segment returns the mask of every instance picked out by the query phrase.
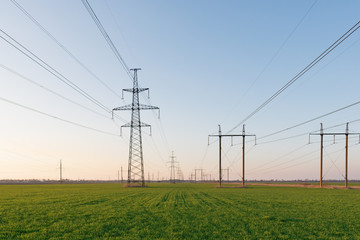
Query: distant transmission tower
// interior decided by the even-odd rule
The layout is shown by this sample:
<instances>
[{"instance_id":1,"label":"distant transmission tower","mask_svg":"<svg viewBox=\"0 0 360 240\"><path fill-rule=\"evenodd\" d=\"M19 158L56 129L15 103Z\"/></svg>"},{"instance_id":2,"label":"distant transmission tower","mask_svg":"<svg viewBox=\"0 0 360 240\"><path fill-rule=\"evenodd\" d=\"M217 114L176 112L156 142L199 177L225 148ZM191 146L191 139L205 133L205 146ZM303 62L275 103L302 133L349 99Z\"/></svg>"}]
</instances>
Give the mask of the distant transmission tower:
<instances>
[{"instance_id":1,"label":"distant transmission tower","mask_svg":"<svg viewBox=\"0 0 360 240\"><path fill-rule=\"evenodd\" d=\"M175 163L176 163L175 160L176 157L174 155L174 151L172 151L172 155L170 157L171 161L170 162L170 183L174 183L176 182L176 178L175 171L176 170Z\"/></svg>"},{"instance_id":2,"label":"distant transmission tower","mask_svg":"<svg viewBox=\"0 0 360 240\"><path fill-rule=\"evenodd\" d=\"M126 105L121 107L115 108L111 111L124 110L131 110L131 122L121 126L121 132L123 127L130 127L131 129L129 150L128 173L128 184L135 183L139 183L143 188L145 185L144 172L143 157L141 127L151 127L151 126L140 121L140 110L148 110L159 109L158 107L140 104L139 101L139 93L144 91L148 91L150 88L139 88L138 83L137 72L141 68L129 69L134 72L133 81L133 89L123 89L123 91L130 92L132 93L132 105Z\"/></svg>"}]
</instances>

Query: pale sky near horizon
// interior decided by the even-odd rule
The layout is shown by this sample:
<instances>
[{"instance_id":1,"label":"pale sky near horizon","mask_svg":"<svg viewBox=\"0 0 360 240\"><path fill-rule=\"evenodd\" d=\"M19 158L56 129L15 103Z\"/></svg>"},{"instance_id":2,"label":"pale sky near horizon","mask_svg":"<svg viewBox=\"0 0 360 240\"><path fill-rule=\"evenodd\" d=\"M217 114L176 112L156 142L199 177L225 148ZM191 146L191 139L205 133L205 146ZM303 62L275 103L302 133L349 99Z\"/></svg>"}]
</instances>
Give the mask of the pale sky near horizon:
<instances>
[{"instance_id":1,"label":"pale sky near horizon","mask_svg":"<svg viewBox=\"0 0 360 240\"><path fill-rule=\"evenodd\" d=\"M143 130L145 177L169 179L169 157L173 151L187 180L196 167L203 168L208 177L217 180L218 154L218 143L212 138L208 147L208 135L217 133L219 123L224 133L228 132L284 85L356 23L360 20L360 1L313 0L277 1L256 0L252 1L182 1L108 0L102 1L88 0L118 50L130 68L141 67L138 74L141 87L150 87L150 103L161 108L161 119L157 119L157 112L141 111L142 121L152 125L152 137L147 129ZM1 122L0 127L0 179L59 179L59 159L63 161L65 179L116 179L118 170L122 167L127 178L129 129L123 129L123 136L119 137L119 126L130 120L130 112L117 112L123 120L112 120L110 114L92 103L40 67L0 37L0 75L2 86L0 93ZM308 145L308 133L318 130L322 121L325 127L340 125L325 131L343 132L347 121L351 132L360 132L360 104L304 125L267 138L261 137L311 119L359 101L360 77L360 30L358 30L307 73L262 110L246 121L246 133L257 134L257 145L249 138L246 158L247 179L319 179L319 136L312 136ZM120 96L122 88L132 88L131 81L102 36L80 0L51 1L39 0L30 1L16 0L22 7L102 81ZM93 97L110 109L131 103L131 95L126 92L124 100L105 87L43 32L9 0L0 2L0 36L9 35ZM329 135L325 138L324 161L324 179L344 179L344 137L339 136L333 145L333 138ZM230 168L230 179L241 179L241 139L235 138L232 148L230 139L223 139L223 168ZM349 179L360 179L360 152L359 137L355 135L349 139ZM102 133L81 127L14 105L6 100L79 124L106 132ZM146 93L140 101L148 105ZM231 133L241 133L241 126Z\"/></svg>"}]
</instances>

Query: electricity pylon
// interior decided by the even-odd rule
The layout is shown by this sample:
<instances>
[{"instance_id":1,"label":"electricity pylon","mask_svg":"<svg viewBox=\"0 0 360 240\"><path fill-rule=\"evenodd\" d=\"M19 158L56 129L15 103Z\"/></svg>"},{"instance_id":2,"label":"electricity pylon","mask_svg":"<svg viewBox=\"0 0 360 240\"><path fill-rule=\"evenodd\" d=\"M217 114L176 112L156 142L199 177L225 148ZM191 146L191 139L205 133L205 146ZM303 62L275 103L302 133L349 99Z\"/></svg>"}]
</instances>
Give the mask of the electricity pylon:
<instances>
[{"instance_id":1,"label":"electricity pylon","mask_svg":"<svg viewBox=\"0 0 360 240\"><path fill-rule=\"evenodd\" d=\"M175 164L176 163L178 163L175 160L176 157L174 155L174 151L172 151L172 155L170 157L171 161L169 162L170 164L170 183L174 183L176 182L175 167L176 169Z\"/></svg>"},{"instance_id":2,"label":"electricity pylon","mask_svg":"<svg viewBox=\"0 0 360 240\"><path fill-rule=\"evenodd\" d=\"M140 104L139 99L139 93L144 91L148 91L150 88L139 88L138 83L137 72L141 68L129 69L134 72L133 81L133 88L129 89L123 89L123 92L132 92L132 104L123 106L121 107L115 108L111 111L126 110L131 110L131 122L121 126L121 133L123 127L131 127L130 134L129 156L128 167L128 184L135 183L139 183L144 188L145 184L143 158L142 139L141 130L142 127L151 127L151 126L140 121L140 110L148 110L159 109L158 107ZM151 128L150 131L151 134Z\"/></svg>"}]
</instances>

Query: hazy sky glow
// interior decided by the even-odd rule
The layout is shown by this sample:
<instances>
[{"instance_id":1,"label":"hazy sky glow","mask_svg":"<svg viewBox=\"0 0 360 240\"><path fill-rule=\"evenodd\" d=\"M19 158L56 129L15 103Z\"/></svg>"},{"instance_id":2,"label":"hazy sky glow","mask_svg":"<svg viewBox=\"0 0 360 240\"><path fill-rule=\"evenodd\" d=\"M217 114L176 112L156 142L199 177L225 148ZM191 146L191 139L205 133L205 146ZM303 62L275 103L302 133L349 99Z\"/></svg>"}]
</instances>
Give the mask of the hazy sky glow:
<instances>
[{"instance_id":1,"label":"hazy sky glow","mask_svg":"<svg viewBox=\"0 0 360 240\"><path fill-rule=\"evenodd\" d=\"M144 160L146 177L169 178L169 157L173 149L186 179L195 168L203 168L208 177L217 178L218 146L214 138L207 146L207 135L217 133L219 123L224 133L234 127L305 67L359 20L360 1L311 0L283 1L214 1L144 1L88 0L129 67L140 67L139 76L140 86L150 88L150 103L161 108L161 119L157 119L157 112L141 111L142 121L152 125L152 137L147 129L143 129ZM32 61L0 38L0 76L2 85L0 92L1 123L0 128L0 179L58 179L59 159L63 160L65 179L116 179L118 171L122 165L126 179L128 155L129 129L123 129L123 136L119 136L119 126L130 120L130 112L118 112L123 120L111 120L111 114L98 107ZM319 179L319 137L313 135L308 145L308 133L318 130L322 121L325 127L344 124L325 131L344 132L346 122L355 121L350 124L350 132L360 132L360 104L321 119L267 138L261 137L359 101L360 77L360 29L271 103L246 122L246 131L259 137L257 146L250 138L247 144L247 179ZM80 0L49 1L43 0L25 1L16 1L78 59L116 93L121 94L121 89L133 87L131 81L105 41ZM110 109L131 103L131 95L125 93L124 101L105 87L47 36L9 0L3 0L0 7L1 29L86 92ZM344 137L337 137L336 142L330 136L325 138L324 179L344 179ZM223 168L230 168L230 179L241 179L241 138L235 138L233 147L229 138L223 141ZM358 136L351 136L349 143L349 179L360 179L360 149ZM40 114L7 102L3 99L88 127L107 132L103 133L81 127ZM141 103L148 104L145 93ZM243 130L239 127L233 133Z\"/></svg>"}]
</instances>

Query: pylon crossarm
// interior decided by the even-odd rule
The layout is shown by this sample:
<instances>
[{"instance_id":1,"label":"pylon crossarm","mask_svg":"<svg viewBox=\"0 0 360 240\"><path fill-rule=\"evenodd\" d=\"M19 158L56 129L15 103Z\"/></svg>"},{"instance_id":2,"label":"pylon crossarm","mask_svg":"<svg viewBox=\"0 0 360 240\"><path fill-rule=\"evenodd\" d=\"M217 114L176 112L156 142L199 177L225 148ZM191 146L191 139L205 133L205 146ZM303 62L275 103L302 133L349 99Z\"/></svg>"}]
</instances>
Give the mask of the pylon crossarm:
<instances>
[{"instance_id":1,"label":"pylon crossarm","mask_svg":"<svg viewBox=\"0 0 360 240\"><path fill-rule=\"evenodd\" d=\"M142 110L147 110L160 109L158 107L149 105L139 104L139 109Z\"/></svg>"},{"instance_id":2,"label":"pylon crossarm","mask_svg":"<svg viewBox=\"0 0 360 240\"><path fill-rule=\"evenodd\" d=\"M111 111L127 110L132 110L133 108L133 106L129 104L129 105L122 106L117 108L115 108Z\"/></svg>"},{"instance_id":3,"label":"pylon crossarm","mask_svg":"<svg viewBox=\"0 0 360 240\"><path fill-rule=\"evenodd\" d=\"M123 125L122 124L121 128L126 127L131 127L131 123L127 123Z\"/></svg>"},{"instance_id":4,"label":"pylon crossarm","mask_svg":"<svg viewBox=\"0 0 360 240\"><path fill-rule=\"evenodd\" d=\"M340 133L310 133L310 135L331 135L329 136L343 135L347 134L348 135L359 135L360 133L349 133L343 132L345 133L338 132Z\"/></svg>"},{"instance_id":5,"label":"pylon crossarm","mask_svg":"<svg viewBox=\"0 0 360 240\"><path fill-rule=\"evenodd\" d=\"M144 91L148 91L150 89L148 88L132 88L130 89L123 89L122 91L134 93L139 93Z\"/></svg>"},{"instance_id":6,"label":"pylon crossarm","mask_svg":"<svg viewBox=\"0 0 360 240\"><path fill-rule=\"evenodd\" d=\"M150 127L151 129L151 125L141 122L140 126L143 127Z\"/></svg>"},{"instance_id":7,"label":"pylon crossarm","mask_svg":"<svg viewBox=\"0 0 360 240\"><path fill-rule=\"evenodd\" d=\"M138 126L142 127L151 127L151 125L141 122L140 121L140 125L137 126L140 127ZM121 126L121 128L124 127L132 127L131 124L131 122L127 123Z\"/></svg>"}]
</instances>

